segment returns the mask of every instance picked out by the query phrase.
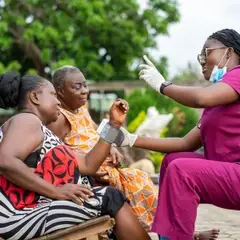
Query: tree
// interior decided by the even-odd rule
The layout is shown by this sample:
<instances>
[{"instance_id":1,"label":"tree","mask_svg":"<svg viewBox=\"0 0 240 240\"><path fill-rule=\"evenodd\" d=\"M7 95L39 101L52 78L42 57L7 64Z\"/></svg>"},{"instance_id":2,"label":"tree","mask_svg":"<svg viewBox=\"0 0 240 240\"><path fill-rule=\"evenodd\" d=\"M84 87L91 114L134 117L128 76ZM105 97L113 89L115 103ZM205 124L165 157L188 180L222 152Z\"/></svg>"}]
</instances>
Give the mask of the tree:
<instances>
[{"instance_id":1,"label":"tree","mask_svg":"<svg viewBox=\"0 0 240 240\"><path fill-rule=\"evenodd\" d=\"M0 46L1 50L0 61L0 72L12 69L18 71L22 74L29 72L36 72L42 76L46 76L54 69L65 64L78 66L86 75L88 79L99 80L136 79L136 63L140 63L142 55L150 48L156 48L155 38L160 34L167 34L169 24L179 21L179 13L177 7L177 0L150 0L147 9L141 10L137 0L52 0L45 1L43 0L0 0Z\"/></svg>"},{"instance_id":2,"label":"tree","mask_svg":"<svg viewBox=\"0 0 240 240\"><path fill-rule=\"evenodd\" d=\"M190 62L189 61L186 67L187 68L180 69L176 75L173 78L174 83L180 84L183 85L203 85L206 83L203 81L203 77L201 74L200 70L200 66Z\"/></svg>"}]
</instances>

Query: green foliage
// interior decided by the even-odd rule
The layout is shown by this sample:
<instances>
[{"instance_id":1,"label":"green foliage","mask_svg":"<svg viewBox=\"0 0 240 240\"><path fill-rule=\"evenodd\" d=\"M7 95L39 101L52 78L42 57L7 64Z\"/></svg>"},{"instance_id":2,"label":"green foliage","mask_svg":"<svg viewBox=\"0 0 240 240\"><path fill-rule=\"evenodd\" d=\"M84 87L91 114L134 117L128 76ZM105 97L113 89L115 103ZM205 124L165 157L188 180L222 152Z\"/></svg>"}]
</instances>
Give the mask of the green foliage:
<instances>
[{"instance_id":1,"label":"green foliage","mask_svg":"<svg viewBox=\"0 0 240 240\"><path fill-rule=\"evenodd\" d=\"M129 104L130 108L128 115L128 122L132 122L141 111L146 112L150 106L155 106L161 114L169 113L173 113L175 118L169 123L168 128L167 136L180 137L184 136L187 133L193 128L195 127L198 121L199 117L198 113L193 109L184 106L158 93L151 89L147 88L147 89L142 91L138 90L138 89L134 91L128 96L126 98Z\"/></svg>"},{"instance_id":2,"label":"green foliage","mask_svg":"<svg viewBox=\"0 0 240 240\"><path fill-rule=\"evenodd\" d=\"M178 74L176 74L173 78L174 83L182 84L186 85L191 84L191 85L197 83L199 86L201 77L200 73L200 69L198 65L193 64L189 62L187 65L187 67L179 70Z\"/></svg>"},{"instance_id":3,"label":"green foliage","mask_svg":"<svg viewBox=\"0 0 240 240\"><path fill-rule=\"evenodd\" d=\"M5 67L0 61L0 74L2 74L7 71L14 71L18 72L21 68L21 66L19 62L14 60L12 61L7 65Z\"/></svg>"},{"instance_id":4,"label":"green foliage","mask_svg":"<svg viewBox=\"0 0 240 240\"><path fill-rule=\"evenodd\" d=\"M164 154L163 153L150 151L149 154L149 159L153 162L155 169L156 174L158 172L159 172L161 164L162 164L162 161L164 157ZM167 136L168 131L168 127L165 127L160 134L160 137L163 138Z\"/></svg>"},{"instance_id":5,"label":"green foliage","mask_svg":"<svg viewBox=\"0 0 240 240\"><path fill-rule=\"evenodd\" d=\"M127 116L129 124L131 122L132 122L141 111L147 112L148 107L153 106L155 105L155 101L152 97L145 94L145 90L135 89L130 95L125 97L126 99L130 105L130 109Z\"/></svg>"},{"instance_id":6,"label":"green foliage","mask_svg":"<svg viewBox=\"0 0 240 240\"><path fill-rule=\"evenodd\" d=\"M157 173L158 173L160 169L162 163L163 157L164 159L164 154L158 152L154 152L153 151L149 152L149 159L153 162L156 174Z\"/></svg>"},{"instance_id":7,"label":"green foliage","mask_svg":"<svg viewBox=\"0 0 240 240\"><path fill-rule=\"evenodd\" d=\"M129 132L135 132L136 130L140 125L146 118L146 113L143 111L141 111L137 116L137 117L130 122L127 127ZM160 168L164 154L157 152L149 151L149 158L153 163L155 168L155 172L158 172ZM162 138L166 137L168 131L168 127L165 127L159 134L160 137Z\"/></svg>"},{"instance_id":8,"label":"green foliage","mask_svg":"<svg viewBox=\"0 0 240 240\"><path fill-rule=\"evenodd\" d=\"M166 127L164 127L160 134L160 138L162 138L166 137L169 129L166 125Z\"/></svg>"},{"instance_id":9,"label":"green foliage","mask_svg":"<svg viewBox=\"0 0 240 240\"><path fill-rule=\"evenodd\" d=\"M7 109L1 109L0 107L0 117L1 115L4 116L10 116L16 113L16 109L11 108Z\"/></svg>"},{"instance_id":10,"label":"green foliage","mask_svg":"<svg viewBox=\"0 0 240 240\"><path fill-rule=\"evenodd\" d=\"M178 5L177 0L148 0L149 4L146 9L142 10L137 0L120 0L116 1L106 0L55 0L42 1L38 0L3 0L0 5L0 29L1 33L0 38L0 46L1 50L0 63L0 68L1 72L10 68L14 70L19 70L22 74L26 73L30 69L36 69L39 74L43 76L47 75L49 68L53 69L64 64L73 64L79 67L85 74L87 78L99 81L102 80L137 79L137 73L136 69L147 49L156 47L156 36L168 33L169 24L177 22L179 18ZM158 60L157 66L161 69L165 67L166 63L166 57ZM19 65L13 64L12 66L12 61L16 61Z\"/></svg>"},{"instance_id":11,"label":"green foliage","mask_svg":"<svg viewBox=\"0 0 240 240\"><path fill-rule=\"evenodd\" d=\"M146 117L146 113L143 111L139 112L139 113L135 119L128 124L128 131L132 133L134 133L140 125L145 119Z\"/></svg>"}]
</instances>

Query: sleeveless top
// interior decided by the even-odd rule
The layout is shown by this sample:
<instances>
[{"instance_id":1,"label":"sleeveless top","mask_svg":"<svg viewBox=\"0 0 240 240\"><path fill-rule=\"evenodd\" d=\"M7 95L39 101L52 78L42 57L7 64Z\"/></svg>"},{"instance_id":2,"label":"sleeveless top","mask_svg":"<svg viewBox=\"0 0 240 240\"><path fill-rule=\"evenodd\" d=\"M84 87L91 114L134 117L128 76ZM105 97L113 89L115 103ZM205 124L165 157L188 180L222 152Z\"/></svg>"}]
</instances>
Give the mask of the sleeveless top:
<instances>
[{"instance_id":1,"label":"sleeveless top","mask_svg":"<svg viewBox=\"0 0 240 240\"><path fill-rule=\"evenodd\" d=\"M97 133L95 129L95 124L91 117L89 113L86 105L85 105L80 108L79 108L77 113L75 114L72 113L66 110L61 108L61 112L66 118L69 122L71 126L71 130L64 139L64 143L70 146L72 150L80 153L81 154L85 155L95 146L99 139L99 135Z\"/></svg>"},{"instance_id":2,"label":"sleeveless top","mask_svg":"<svg viewBox=\"0 0 240 240\"><path fill-rule=\"evenodd\" d=\"M46 127L43 124L41 127L44 135L44 139L42 144L40 148L33 152L29 155L27 157L24 161L24 162L28 167L32 168L36 168L39 162L44 156L48 151L57 146L63 144L63 142ZM2 131L3 125L0 129L0 144L3 138L3 129Z\"/></svg>"},{"instance_id":3,"label":"sleeveless top","mask_svg":"<svg viewBox=\"0 0 240 240\"><path fill-rule=\"evenodd\" d=\"M41 125L44 136L44 139L40 149L30 154L24 162L27 166L35 168L35 174L47 181L55 186L60 186L67 183L72 183L76 184L80 181L83 185L86 181L85 179L84 183L80 175L75 155L62 141L47 128L43 125ZM46 198L41 196L37 193L30 191L24 189L14 184L9 181L2 175L0 175L0 191L6 196L16 209L31 208L35 207L38 204L46 201ZM0 131L0 144L4 137L3 131L1 126Z\"/></svg>"}]
</instances>

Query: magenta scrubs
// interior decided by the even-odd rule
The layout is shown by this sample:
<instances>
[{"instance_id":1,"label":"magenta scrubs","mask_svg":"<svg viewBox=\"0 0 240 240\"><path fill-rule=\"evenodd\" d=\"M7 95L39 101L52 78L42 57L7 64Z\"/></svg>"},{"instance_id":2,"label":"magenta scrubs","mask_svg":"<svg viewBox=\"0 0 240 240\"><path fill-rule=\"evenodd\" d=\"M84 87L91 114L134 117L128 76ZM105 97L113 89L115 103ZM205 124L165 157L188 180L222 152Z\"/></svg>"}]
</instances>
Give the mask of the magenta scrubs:
<instances>
[{"instance_id":1,"label":"magenta scrubs","mask_svg":"<svg viewBox=\"0 0 240 240\"><path fill-rule=\"evenodd\" d=\"M172 240L192 240L193 238L195 224L197 213L197 208L200 203L209 203L223 208L240 210L240 163L240 124L240 100L233 103L205 109L202 115L199 126L201 134L201 138L204 149L204 156L193 152L172 153L165 156L160 173L159 195L157 211L152 229L155 232ZM221 82L231 86L236 92L240 94L240 65L225 74Z\"/></svg>"}]
</instances>

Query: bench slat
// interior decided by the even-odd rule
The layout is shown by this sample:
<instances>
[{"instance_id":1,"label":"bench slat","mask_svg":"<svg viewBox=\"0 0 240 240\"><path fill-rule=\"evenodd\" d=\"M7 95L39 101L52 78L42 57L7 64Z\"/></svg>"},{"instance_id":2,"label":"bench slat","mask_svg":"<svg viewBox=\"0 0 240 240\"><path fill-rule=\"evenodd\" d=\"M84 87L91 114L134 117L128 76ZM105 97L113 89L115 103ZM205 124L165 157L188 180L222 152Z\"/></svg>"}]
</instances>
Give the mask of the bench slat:
<instances>
[{"instance_id":1,"label":"bench slat","mask_svg":"<svg viewBox=\"0 0 240 240\"><path fill-rule=\"evenodd\" d=\"M94 240L93 236L97 239L99 239L95 236L110 229L115 225L115 220L111 218L109 217L111 216L102 216L85 222L66 229L59 230L55 232L33 239L34 240L75 240L84 239L89 237L93 237L89 240Z\"/></svg>"}]
</instances>

